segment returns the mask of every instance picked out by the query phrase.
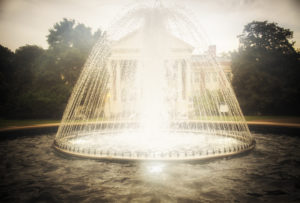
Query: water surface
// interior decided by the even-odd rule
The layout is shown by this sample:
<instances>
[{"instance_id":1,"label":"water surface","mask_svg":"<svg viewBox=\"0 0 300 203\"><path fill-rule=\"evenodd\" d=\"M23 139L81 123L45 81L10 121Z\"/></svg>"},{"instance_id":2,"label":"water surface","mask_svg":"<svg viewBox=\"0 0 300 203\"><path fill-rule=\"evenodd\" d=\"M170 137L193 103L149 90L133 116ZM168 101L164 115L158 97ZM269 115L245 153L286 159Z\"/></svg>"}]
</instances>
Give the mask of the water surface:
<instances>
[{"instance_id":1,"label":"water surface","mask_svg":"<svg viewBox=\"0 0 300 203\"><path fill-rule=\"evenodd\" d=\"M12 139L0 140L0 201L7 202L117 202L229 202L258 202L262 201L281 202L300 201L300 138L296 136L254 133L257 144L256 148L249 154L229 159L222 159L209 162L177 163L151 162L112 162L80 159L65 157L58 153L51 147L55 134L45 134L37 136L25 136Z\"/></svg>"}]
</instances>

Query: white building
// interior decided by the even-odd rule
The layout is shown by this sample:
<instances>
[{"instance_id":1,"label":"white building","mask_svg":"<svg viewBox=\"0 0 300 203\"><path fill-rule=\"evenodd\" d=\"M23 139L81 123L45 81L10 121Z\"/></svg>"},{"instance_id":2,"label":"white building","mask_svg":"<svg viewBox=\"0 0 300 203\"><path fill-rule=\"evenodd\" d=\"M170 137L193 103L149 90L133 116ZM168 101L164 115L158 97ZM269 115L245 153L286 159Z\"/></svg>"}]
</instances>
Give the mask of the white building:
<instances>
[{"instance_id":1,"label":"white building","mask_svg":"<svg viewBox=\"0 0 300 203\"><path fill-rule=\"evenodd\" d=\"M171 35L167 34L161 42L168 44L170 51L164 55L163 63L166 68L167 81L167 85L176 91L167 97L175 102L169 102L172 107L171 111L178 115L187 116L193 104L193 97L199 89L206 89L210 91L219 89L220 85L216 71L215 63L207 63L207 57L211 57L221 65L228 79L231 80L232 76L230 66L230 61L221 58L216 56L216 46L209 46L207 53L200 55L193 55L194 48L185 42ZM141 48L141 37L138 32L134 32L113 43L112 48L112 52L108 64L108 70L110 70L110 89L107 95L104 111L104 115L108 118L123 115L129 115L136 112L138 106L138 101L141 95L138 88L132 88L136 82L134 74L139 66L140 61L142 57Z\"/></svg>"}]
</instances>

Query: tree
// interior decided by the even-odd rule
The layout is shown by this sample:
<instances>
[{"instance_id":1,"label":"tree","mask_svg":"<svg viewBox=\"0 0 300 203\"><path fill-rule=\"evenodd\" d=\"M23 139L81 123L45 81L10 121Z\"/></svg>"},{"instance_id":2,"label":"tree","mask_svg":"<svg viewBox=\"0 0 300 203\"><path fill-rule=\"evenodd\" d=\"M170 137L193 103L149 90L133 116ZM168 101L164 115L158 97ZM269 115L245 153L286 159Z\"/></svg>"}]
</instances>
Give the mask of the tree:
<instances>
[{"instance_id":1,"label":"tree","mask_svg":"<svg viewBox=\"0 0 300 203\"><path fill-rule=\"evenodd\" d=\"M36 73L39 67L41 59L45 55L45 50L40 47L33 45L27 45L19 48L15 51L13 63L14 70L13 75L13 81L10 85L10 92L7 96L6 111L6 117L13 118L17 117L22 118L27 117L33 113L34 113L35 109L34 110L35 105L34 101L36 98L30 96L34 90L35 83L34 82L36 78ZM35 110L40 111L40 108Z\"/></svg>"},{"instance_id":2,"label":"tree","mask_svg":"<svg viewBox=\"0 0 300 203\"><path fill-rule=\"evenodd\" d=\"M44 62L41 66L43 70L38 78L40 78L39 84L46 88L50 86L52 87L47 89L47 94L45 96L43 91L38 91L40 96L44 95L43 97L44 98L43 102L45 106L51 107L52 111L46 112L44 116L54 115L52 117L60 118L64 110L73 87L77 80L84 64L92 48L98 39L103 36L102 32L99 30L93 33L91 29L83 24L78 23L74 20L63 19L63 20L57 23L49 30L49 34L47 37L49 48L47 52L47 56ZM51 96L51 99L46 96Z\"/></svg>"},{"instance_id":3,"label":"tree","mask_svg":"<svg viewBox=\"0 0 300 203\"><path fill-rule=\"evenodd\" d=\"M280 27L275 23L269 23L266 21L261 22L259 21L254 21L244 26L243 34L238 36L240 41L241 48L245 50L253 48L256 49L261 49L267 51L279 51L283 54L293 54L296 52L293 46L296 42L290 41L293 37L293 32L288 29L283 29L285 28Z\"/></svg>"},{"instance_id":4,"label":"tree","mask_svg":"<svg viewBox=\"0 0 300 203\"><path fill-rule=\"evenodd\" d=\"M102 36L101 30L93 33L91 29L82 24L79 24L72 20L63 19L61 22L57 23L49 31L47 38L49 45L49 49L45 50L37 46L31 45L22 46L13 53L7 48L0 46L0 64L1 68L0 75L0 89L1 93L0 106L0 112L2 117L9 118L61 118L62 114L64 110L73 87L81 71L81 69L88 56L91 49L98 38Z\"/></svg>"},{"instance_id":5,"label":"tree","mask_svg":"<svg viewBox=\"0 0 300 203\"><path fill-rule=\"evenodd\" d=\"M300 90L298 80L300 71L299 60L299 54L293 47L295 42L291 41L293 37L293 32L288 29L281 28L275 23L253 21L245 26L242 34L238 36L240 43L239 51L232 54L232 65L233 79L232 84L243 111L247 114L252 114L299 115L300 109L298 106L299 101L296 100Z\"/></svg>"},{"instance_id":6,"label":"tree","mask_svg":"<svg viewBox=\"0 0 300 203\"><path fill-rule=\"evenodd\" d=\"M71 86L74 85L81 71L81 69L89 54L93 46L97 40L101 37L103 37L103 33L99 30L93 33L92 34L91 28L87 27L83 24L76 24L75 20L64 19L60 22L55 24L53 28L49 30L49 36L48 34L47 39L49 46L49 50L50 54L54 56L54 58L56 65L59 69L60 77L67 83Z\"/></svg>"},{"instance_id":7,"label":"tree","mask_svg":"<svg viewBox=\"0 0 300 203\"><path fill-rule=\"evenodd\" d=\"M83 66L93 46L101 35L101 31L97 31L92 34L91 28L87 27L83 24L79 24L74 20L63 19L63 20L55 24L49 31L49 35L46 37L49 44L49 48L46 52L43 58L39 63L39 66L35 74L36 76L34 82L34 90L30 96L30 97L35 99L30 103L35 104L35 109L41 109L38 111L32 111L31 117L40 118L61 118L62 114L64 110L73 87L77 80Z\"/></svg>"},{"instance_id":8,"label":"tree","mask_svg":"<svg viewBox=\"0 0 300 203\"><path fill-rule=\"evenodd\" d=\"M14 62L13 64L15 68L14 77L16 83L17 89L16 91L25 91L29 88L30 88L32 81L33 81L35 72L37 68L38 65L39 67L40 57L41 57L45 54L45 50L43 48L33 45L27 45L19 48L15 51L15 55Z\"/></svg>"},{"instance_id":9,"label":"tree","mask_svg":"<svg viewBox=\"0 0 300 203\"><path fill-rule=\"evenodd\" d=\"M14 53L10 50L4 46L0 45L0 96L0 115L2 115L2 116L6 114L6 103L7 105L9 95L11 91L11 87L13 79L14 68L13 63L14 57Z\"/></svg>"}]
</instances>

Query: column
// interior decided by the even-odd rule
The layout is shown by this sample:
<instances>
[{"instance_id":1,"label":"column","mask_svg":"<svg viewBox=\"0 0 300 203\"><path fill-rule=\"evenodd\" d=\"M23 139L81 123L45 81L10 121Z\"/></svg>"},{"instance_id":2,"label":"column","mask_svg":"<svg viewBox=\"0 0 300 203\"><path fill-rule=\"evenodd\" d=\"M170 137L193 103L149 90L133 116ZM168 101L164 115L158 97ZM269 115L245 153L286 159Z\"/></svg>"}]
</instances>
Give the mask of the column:
<instances>
[{"instance_id":1,"label":"column","mask_svg":"<svg viewBox=\"0 0 300 203\"><path fill-rule=\"evenodd\" d=\"M183 96L183 80L182 69L182 65L181 60L177 60L177 91L177 110L178 114L177 116L181 119L184 113Z\"/></svg>"},{"instance_id":2,"label":"column","mask_svg":"<svg viewBox=\"0 0 300 203\"><path fill-rule=\"evenodd\" d=\"M186 98L187 102L186 103L187 114L188 116L191 111L191 108L190 108L192 105L191 91L192 79L192 72L190 62L189 60L186 60Z\"/></svg>"},{"instance_id":3,"label":"column","mask_svg":"<svg viewBox=\"0 0 300 203\"><path fill-rule=\"evenodd\" d=\"M116 81L115 80L116 101L115 106L116 104L116 112L117 114L121 113L121 67L122 69L121 64L121 60L118 60L115 67Z\"/></svg>"},{"instance_id":4,"label":"column","mask_svg":"<svg viewBox=\"0 0 300 203\"><path fill-rule=\"evenodd\" d=\"M114 84L113 85L114 80L112 60L108 60L110 61L107 64L107 70L109 75L109 79L108 83L109 91L107 95L105 95L104 102L105 102L104 109L104 113L106 118L110 118L112 113L111 111L112 102L113 98Z\"/></svg>"},{"instance_id":5,"label":"column","mask_svg":"<svg viewBox=\"0 0 300 203\"><path fill-rule=\"evenodd\" d=\"M187 82L186 78L187 80L187 75L186 77L187 71L186 72L187 67L185 66L187 66L185 61L183 60L181 60L181 64L182 80L182 98L185 102L187 99L186 95L187 96L186 90L187 90L186 88Z\"/></svg>"},{"instance_id":6,"label":"column","mask_svg":"<svg viewBox=\"0 0 300 203\"><path fill-rule=\"evenodd\" d=\"M182 86L182 65L180 60L178 60L176 64L177 64L177 89L178 87L177 92L177 97L179 102L181 102L183 97L182 96L183 87Z\"/></svg>"}]
</instances>

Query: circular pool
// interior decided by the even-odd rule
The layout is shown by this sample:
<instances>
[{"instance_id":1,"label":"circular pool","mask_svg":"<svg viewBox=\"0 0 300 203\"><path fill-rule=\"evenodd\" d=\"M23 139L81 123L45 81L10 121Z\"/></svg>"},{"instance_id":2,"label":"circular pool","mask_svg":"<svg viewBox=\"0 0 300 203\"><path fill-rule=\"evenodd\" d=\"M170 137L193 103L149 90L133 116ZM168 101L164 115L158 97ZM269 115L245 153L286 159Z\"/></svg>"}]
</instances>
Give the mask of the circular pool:
<instances>
[{"instance_id":1,"label":"circular pool","mask_svg":"<svg viewBox=\"0 0 300 203\"><path fill-rule=\"evenodd\" d=\"M83 133L72 136L67 136L54 141L54 146L57 150L68 154L87 158L102 159L125 160L159 160L168 161L199 160L229 156L241 153L253 149L255 145L254 138L250 143L249 139L243 139L232 134L228 133L212 134L208 132L195 131L185 131L163 132L158 134L150 135L135 131L120 132L120 133L108 131L98 131L90 133Z\"/></svg>"},{"instance_id":2,"label":"circular pool","mask_svg":"<svg viewBox=\"0 0 300 203\"><path fill-rule=\"evenodd\" d=\"M71 157L57 152L52 146L55 134L42 134L33 136L17 136L10 139L0 139L0 201L7 202L115 202L177 202L252 202L269 201L284 202L300 200L300 137L285 134L253 133L256 143L255 149L250 153L243 156L206 162L169 162L159 161L121 162L101 161Z\"/></svg>"}]
</instances>

